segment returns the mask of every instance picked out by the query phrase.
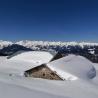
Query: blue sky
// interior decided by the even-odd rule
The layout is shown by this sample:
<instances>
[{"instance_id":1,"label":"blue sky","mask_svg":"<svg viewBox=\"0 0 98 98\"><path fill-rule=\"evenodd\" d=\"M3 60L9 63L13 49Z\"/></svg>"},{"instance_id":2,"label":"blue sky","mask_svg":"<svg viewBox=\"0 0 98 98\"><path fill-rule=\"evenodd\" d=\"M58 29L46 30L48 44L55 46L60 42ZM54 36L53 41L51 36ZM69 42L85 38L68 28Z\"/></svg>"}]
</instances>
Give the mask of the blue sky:
<instances>
[{"instance_id":1,"label":"blue sky","mask_svg":"<svg viewBox=\"0 0 98 98\"><path fill-rule=\"evenodd\" d=\"M5 40L45 40L54 41L52 40L59 41L87 41L98 42L98 0L0 0L0 39Z\"/></svg>"}]
</instances>

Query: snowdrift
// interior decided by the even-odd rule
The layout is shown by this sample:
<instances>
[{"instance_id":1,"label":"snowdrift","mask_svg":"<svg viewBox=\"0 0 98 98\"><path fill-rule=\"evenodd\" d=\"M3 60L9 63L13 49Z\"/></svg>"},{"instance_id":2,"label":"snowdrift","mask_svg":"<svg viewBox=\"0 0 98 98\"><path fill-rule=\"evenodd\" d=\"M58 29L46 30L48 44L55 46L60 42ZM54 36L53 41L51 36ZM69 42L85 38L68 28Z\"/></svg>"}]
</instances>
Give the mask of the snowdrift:
<instances>
[{"instance_id":1,"label":"snowdrift","mask_svg":"<svg viewBox=\"0 0 98 98\"><path fill-rule=\"evenodd\" d=\"M51 94L41 91L35 90L36 89L32 90L28 89L23 87L10 84L6 83L4 83L0 82L0 98L59 98L57 97L62 98L67 98L69 97L65 97Z\"/></svg>"},{"instance_id":2,"label":"snowdrift","mask_svg":"<svg viewBox=\"0 0 98 98\"><path fill-rule=\"evenodd\" d=\"M6 58L0 58L0 70L2 73L0 72L0 98L98 98L98 71L94 71L97 66L94 68L91 62L84 58L84 57L72 55L68 55L70 56L64 57L62 58L47 64L51 69L55 71L65 79L72 80L77 80L75 81L51 81L43 79L28 78L21 76L16 76L9 75L9 73L13 73L20 74L18 73L19 71L21 75L21 72L38 65L39 64L33 64L33 62L29 62L27 59L27 61L15 59L11 60L10 59L6 60L4 59ZM93 78L94 76L95 78ZM96 77L95 76L96 74Z\"/></svg>"},{"instance_id":3,"label":"snowdrift","mask_svg":"<svg viewBox=\"0 0 98 98\"><path fill-rule=\"evenodd\" d=\"M23 61L17 60L16 61L10 60L3 60L5 61L1 62L0 67L0 73L4 73L8 74L13 75L23 76L25 71L37 66L39 66L30 62Z\"/></svg>"},{"instance_id":4,"label":"snowdrift","mask_svg":"<svg viewBox=\"0 0 98 98\"><path fill-rule=\"evenodd\" d=\"M96 75L96 71L94 67L90 61L85 58L81 56L71 55L64 57L55 61L48 63L47 66L49 67L59 75L61 75L59 76L66 80L75 80L79 78L86 79L91 79L95 77Z\"/></svg>"}]
</instances>

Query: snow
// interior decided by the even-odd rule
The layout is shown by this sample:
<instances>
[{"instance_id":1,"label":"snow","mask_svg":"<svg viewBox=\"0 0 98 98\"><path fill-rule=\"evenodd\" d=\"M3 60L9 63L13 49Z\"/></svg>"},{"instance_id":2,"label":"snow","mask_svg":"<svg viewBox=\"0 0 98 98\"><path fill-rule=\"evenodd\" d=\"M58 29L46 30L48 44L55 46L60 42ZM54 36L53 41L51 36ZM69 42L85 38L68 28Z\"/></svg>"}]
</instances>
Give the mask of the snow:
<instances>
[{"instance_id":1,"label":"snow","mask_svg":"<svg viewBox=\"0 0 98 98\"><path fill-rule=\"evenodd\" d=\"M63 79L68 80L75 80L79 78L88 79L94 78L96 75L96 71L92 63L85 58L81 56L72 55L68 55L70 56L64 57L55 61L51 62L47 64L48 66L49 67L53 70L57 72L59 76L60 75Z\"/></svg>"},{"instance_id":2,"label":"snow","mask_svg":"<svg viewBox=\"0 0 98 98\"><path fill-rule=\"evenodd\" d=\"M2 62L0 64L0 72L2 73L6 73L10 75L15 75L18 76L16 75L20 76L24 76L24 72L30 69L41 65L41 64L48 63L53 57L53 55L52 54L48 52L38 51L30 51L28 52L20 52L16 53L12 56L11 57L11 58L3 60L1 58Z\"/></svg>"},{"instance_id":3,"label":"snow","mask_svg":"<svg viewBox=\"0 0 98 98\"><path fill-rule=\"evenodd\" d=\"M23 45L23 46L32 47L32 45L35 46L37 45L46 46L52 45L57 46L57 45L64 46L68 46L69 45L74 46L78 45L82 47L86 46L84 45L91 46L98 46L98 43L84 42L74 42L76 41L70 42L64 42L58 41L60 42L50 41L52 42L46 41L32 41L28 40L22 41L24 40L17 42L16 43L16 44Z\"/></svg>"},{"instance_id":4,"label":"snow","mask_svg":"<svg viewBox=\"0 0 98 98\"><path fill-rule=\"evenodd\" d=\"M37 64L35 65L31 62L22 60L15 59L15 60L6 59L6 57L0 57L0 98L98 98L98 75L97 64L92 63L83 57L79 56L72 55L68 55L68 56L52 62L47 64L49 66L59 73L59 71L61 72L60 75L64 75L63 78L72 78L68 80L76 80L74 81L66 81L48 80L44 79L28 78L21 75L18 75L19 74L25 70L35 66L38 66ZM96 70L96 75L94 78L90 79L89 79L88 75L89 71L91 75L94 74L92 70L93 70L94 66ZM16 75L8 75L11 73L15 73ZM67 76L71 76L72 77L67 77ZM65 73L66 71L66 75ZM54 65L55 64L57 65ZM62 73L64 74L61 74Z\"/></svg>"},{"instance_id":5,"label":"snow","mask_svg":"<svg viewBox=\"0 0 98 98\"><path fill-rule=\"evenodd\" d=\"M51 94L50 94L40 91L33 90L27 89L23 87L18 86L10 84L0 82L0 98L69 98L67 97L59 96Z\"/></svg>"},{"instance_id":6,"label":"snow","mask_svg":"<svg viewBox=\"0 0 98 98\"><path fill-rule=\"evenodd\" d=\"M14 55L12 58L9 59L14 61L17 60L22 61L31 62L36 65L36 64L39 65L46 63L48 63L53 57L53 55L51 53L42 51L31 51L27 52L23 52L19 54L18 53L15 57Z\"/></svg>"},{"instance_id":7,"label":"snow","mask_svg":"<svg viewBox=\"0 0 98 98\"><path fill-rule=\"evenodd\" d=\"M8 46L14 44L10 41L6 41L0 40L0 49L1 49Z\"/></svg>"},{"instance_id":8,"label":"snow","mask_svg":"<svg viewBox=\"0 0 98 98\"><path fill-rule=\"evenodd\" d=\"M4 56L0 57L0 73L4 73L3 74L5 73L9 75L22 76L24 76L24 73L25 71L37 66L39 65L37 64L36 64L29 62L18 60L11 60L6 58L8 57L2 57Z\"/></svg>"},{"instance_id":9,"label":"snow","mask_svg":"<svg viewBox=\"0 0 98 98\"><path fill-rule=\"evenodd\" d=\"M22 77L9 76L1 74L0 75L0 91L1 93L0 98L15 98L19 97L20 98L24 98L29 97L27 98L32 98L32 95L35 98L98 98L98 85L95 84L88 81L81 80L73 81L54 81L42 79L34 79Z\"/></svg>"},{"instance_id":10,"label":"snow","mask_svg":"<svg viewBox=\"0 0 98 98\"><path fill-rule=\"evenodd\" d=\"M93 63L93 65L96 69L97 71L98 69L98 63Z\"/></svg>"},{"instance_id":11,"label":"snow","mask_svg":"<svg viewBox=\"0 0 98 98\"><path fill-rule=\"evenodd\" d=\"M10 74L13 75L17 75L21 76L19 75L23 76L24 75L24 71L28 70L34 67L39 66L32 63L24 61L17 61L19 60L13 61L9 60L5 60L1 62L0 65L0 72L2 73L6 73L10 75Z\"/></svg>"},{"instance_id":12,"label":"snow","mask_svg":"<svg viewBox=\"0 0 98 98\"><path fill-rule=\"evenodd\" d=\"M84 42L74 42L76 41L69 42L65 42L57 41L59 42L53 41L36 41L24 40L16 42L6 41L0 40L0 49L1 49L8 46L9 45L16 44L24 46L28 48L36 49L40 49L37 47L35 47L39 45L42 46L53 46L51 45L55 46L59 46L57 45L62 46L66 46L66 47L70 45L73 46L79 45L79 46L83 48L85 46L98 46L98 43Z\"/></svg>"}]
</instances>

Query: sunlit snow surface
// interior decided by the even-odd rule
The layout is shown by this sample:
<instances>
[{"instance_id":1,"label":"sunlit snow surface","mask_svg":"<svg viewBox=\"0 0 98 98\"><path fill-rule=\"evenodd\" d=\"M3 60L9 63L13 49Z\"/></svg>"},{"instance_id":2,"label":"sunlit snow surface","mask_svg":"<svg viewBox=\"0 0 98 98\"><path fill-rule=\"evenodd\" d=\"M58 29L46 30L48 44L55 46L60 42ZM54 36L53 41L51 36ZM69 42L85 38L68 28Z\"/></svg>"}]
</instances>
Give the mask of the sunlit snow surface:
<instances>
[{"instance_id":1,"label":"sunlit snow surface","mask_svg":"<svg viewBox=\"0 0 98 98\"><path fill-rule=\"evenodd\" d=\"M94 78L96 75L96 71L92 63L85 58L80 56L70 55L65 57L64 57L55 61L51 62L47 64L48 66L59 74L62 75L60 76L66 80L75 80L79 78L88 79Z\"/></svg>"},{"instance_id":2,"label":"sunlit snow surface","mask_svg":"<svg viewBox=\"0 0 98 98\"><path fill-rule=\"evenodd\" d=\"M32 51L28 52L23 52L14 56L11 58L9 59L12 60L17 60L21 61L32 62L32 63L42 65L40 64L48 63L53 57L53 55L52 54L48 52L38 51Z\"/></svg>"},{"instance_id":3,"label":"sunlit snow surface","mask_svg":"<svg viewBox=\"0 0 98 98\"><path fill-rule=\"evenodd\" d=\"M18 75L13 75L9 75L9 73L14 72L15 69L17 74L18 71L20 71L20 73L25 70L33 66L34 68L33 62L25 62L27 61L21 62L21 61L17 60L11 61L13 60L6 60L6 58L4 57L0 57L0 98L98 98L98 72L96 69L96 74L95 78L91 79L89 79L86 73L87 70L87 73L91 70L93 66L97 69L97 64L94 64L90 62L86 59L80 56L77 57L73 55L70 55L70 56L60 59L60 61L61 63L66 65L68 67L64 67L64 69L62 64L61 67L57 65L55 68L60 68L59 70L65 71L78 78L79 79L77 79L73 81L55 81L42 79L28 78L21 76L20 74L20 77L18 72ZM71 59L69 63L64 59ZM68 66L68 63L70 67L72 62L72 68L71 70ZM9 72L5 72L8 70L9 68ZM65 63L62 62L63 59ZM81 64L79 65L74 65L76 64ZM54 65L52 65L53 69L54 67ZM57 64L58 61L55 62ZM54 62L50 62L52 63L54 64ZM20 66L20 61L21 63L21 65ZM81 66L83 67L78 67ZM49 62L48 64L50 64ZM33 65L30 65L31 64Z\"/></svg>"},{"instance_id":4,"label":"sunlit snow surface","mask_svg":"<svg viewBox=\"0 0 98 98\"><path fill-rule=\"evenodd\" d=\"M48 63L53 57L54 56L50 53L48 52L44 52L36 51L38 52L34 51L29 51L31 52L20 52L22 53L18 52L21 54L17 54L16 52L16 55L9 57L11 58L7 57L10 58L5 60L4 62L1 57L2 62L0 64L0 72L5 73L9 73L15 75L19 75L23 76L24 72L25 71L30 69L41 65L41 64Z\"/></svg>"}]
</instances>

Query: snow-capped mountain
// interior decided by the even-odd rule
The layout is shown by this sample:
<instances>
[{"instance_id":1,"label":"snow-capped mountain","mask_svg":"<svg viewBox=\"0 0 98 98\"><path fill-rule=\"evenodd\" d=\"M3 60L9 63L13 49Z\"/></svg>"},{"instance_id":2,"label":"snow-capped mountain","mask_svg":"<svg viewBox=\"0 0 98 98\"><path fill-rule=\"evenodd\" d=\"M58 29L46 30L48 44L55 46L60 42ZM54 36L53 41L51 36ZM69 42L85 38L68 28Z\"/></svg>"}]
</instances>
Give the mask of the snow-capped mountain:
<instances>
[{"instance_id":1,"label":"snow-capped mountain","mask_svg":"<svg viewBox=\"0 0 98 98\"><path fill-rule=\"evenodd\" d=\"M24 40L26 41L21 41L14 43L20 45L21 45L25 47L30 48L33 50L52 50L50 49L57 51L58 52L59 51L63 51L64 52L66 50L70 52L73 50L76 50L73 52L77 51L80 51L84 49L85 50L89 52L90 54L94 54L98 53L97 51L98 49L98 43L94 43L80 42L81 43L77 42L62 42L58 41L60 42L56 42L42 41L32 41Z\"/></svg>"},{"instance_id":2,"label":"snow-capped mountain","mask_svg":"<svg viewBox=\"0 0 98 98\"><path fill-rule=\"evenodd\" d=\"M43 41L32 41L24 40L26 41L21 41L14 43L16 44L23 45L24 46L32 48L30 47L39 45L44 46L53 46L51 45L56 46L70 46L68 45L73 46L74 46L78 45L82 47L87 46L98 46L98 43L92 43L88 42L90 43L86 42L60 42L62 41L57 42Z\"/></svg>"},{"instance_id":3,"label":"snow-capped mountain","mask_svg":"<svg viewBox=\"0 0 98 98\"><path fill-rule=\"evenodd\" d=\"M52 81L44 79L36 79L24 77L24 71L27 70L33 66L36 66L34 64L36 58L40 61L41 60L40 56L42 57L46 59L48 59L49 56L49 61L52 56L53 55L46 55L41 56L40 52L38 51L37 54L38 55L31 54L31 52L25 52L27 53L17 55L9 59L7 59L0 57L1 58L0 62L0 92L3 92L0 95L1 98L17 98L17 96L23 98L21 97L28 98L26 97L32 98L32 96L38 98L63 98L97 98L98 96L98 71L93 65L93 63L84 58L80 56L72 55L67 56L55 61L53 61L47 64L49 68L50 68L54 71L57 71L60 76L65 79L67 80L65 81ZM25 50L31 51L31 50L46 50L44 51L54 50L59 52L62 54L66 54L71 53L75 54L82 55L94 62L98 62L98 55L97 57L98 52L98 48L97 44L88 43L90 44L85 43L81 44L84 46L80 46L78 42L78 44L71 44L63 45L58 42L59 43L53 42L55 43L49 44L52 42L48 42L44 44L39 42L40 41L36 41L36 43L32 41L24 41L20 43L19 42L10 44L6 45L8 46L3 46L3 47L0 51L3 54L10 55L16 52L16 51ZM8 92L6 96L5 92ZM32 60L32 56L34 56L33 59L33 60ZM34 60L34 62L30 62ZM98 65L97 63L96 66ZM74 91L72 90L75 89ZM78 91L78 95L77 93Z\"/></svg>"},{"instance_id":4,"label":"snow-capped mountain","mask_svg":"<svg viewBox=\"0 0 98 98\"><path fill-rule=\"evenodd\" d=\"M32 41L27 40L23 41L16 42L12 43L14 42L4 41L0 41L0 55L10 55L18 51L23 50L33 50L37 51L35 50L39 51L37 50L46 51L50 51L59 52L63 54L75 54L83 56L89 59L94 62L98 62L98 43L94 43L80 42L81 43L77 42L60 42L62 41L57 42L41 41Z\"/></svg>"},{"instance_id":5,"label":"snow-capped mountain","mask_svg":"<svg viewBox=\"0 0 98 98\"><path fill-rule=\"evenodd\" d=\"M60 42L50 41L52 42L48 41L34 41L24 40L16 42L6 41L0 40L0 49L1 49L10 45L15 44L21 45L29 48L33 48L33 49L37 46L39 45L44 46L62 46L60 47L64 46L68 47L66 46L77 46L77 45L81 47L88 46L98 46L98 43L82 42L73 42L75 41L71 42L64 42L58 41Z\"/></svg>"},{"instance_id":6,"label":"snow-capped mountain","mask_svg":"<svg viewBox=\"0 0 98 98\"><path fill-rule=\"evenodd\" d=\"M3 48L13 44L14 43L10 41L6 41L0 40L0 49L4 49Z\"/></svg>"}]
</instances>

